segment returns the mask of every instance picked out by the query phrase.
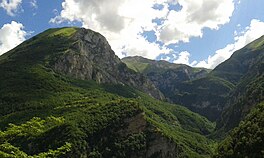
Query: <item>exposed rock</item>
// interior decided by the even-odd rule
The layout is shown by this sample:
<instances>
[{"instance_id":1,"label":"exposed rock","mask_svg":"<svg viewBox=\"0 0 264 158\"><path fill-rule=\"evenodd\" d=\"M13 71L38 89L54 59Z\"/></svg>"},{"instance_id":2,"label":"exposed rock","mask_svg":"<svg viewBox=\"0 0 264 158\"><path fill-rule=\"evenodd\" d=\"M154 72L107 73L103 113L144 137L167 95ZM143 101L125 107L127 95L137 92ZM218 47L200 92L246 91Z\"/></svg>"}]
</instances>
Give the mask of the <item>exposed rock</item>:
<instances>
[{"instance_id":1,"label":"exposed rock","mask_svg":"<svg viewBox=\"0 0 264 158\"><path fill-rule=\"evenodd\" d=\"M68 51L62 55L58 58L54 65L55 70L59 72L75 78L81 79L94 80L99 83L110 83L127 85L132 86L147 93L148 94L158 99L162 99L164 98L162 94L152 83L148 78L141 74L132 71L117 57L105 38L98 33L90 30L84 29L80 29L72 36L73 44Z\"/></svg>"},{"instance_id":2,"label":"exposed rock","mask_svg":"<svg viewBox=\"0 0 264 158\"><path fill-rule=\"evenodd\" d=\"M121 135L122 136L126 136L132 134L143 132L146 130L147 126L147 122L144 118L144 113L140 113L135 116L130 118L128 118L124 120L125 124L127 124L127 127L126 128L119 131L119 132Z\"/></svg>"},{"instance_id":3,"label":"exposed rock","mask_svg":"<svg viewBox=\"0 0 264 158\"><path fill-rule=\"evenodd\" d=\"M148 123L147 122L144 117L144 113L140 113L130 118L128 118L124 121L126 125L123 129L118 132L124 137L128 135L140 133L145 133L146 137L147 135L146 142L145 146L146 144L145 150L140 151L135 155L130 155L131 158L150 158L154 157L163 158L175 158L180 157L180 156L183 151L182 152L182 147L168 138L164 136L160 133L155 130L155 127L152 126Z\"/></svg>"},{"instance_id":4,"label":"exposed rock","mask_svg":"<svg viewBox=\"0 0 264 158\"><path fill-rule=\"evenodd\" d=\"M147 147L146 157L148 158L152 157L165 158L177 158L181 156L182 150L180 146L179 146L174 142L163 136L162 136L158 133L154 133L149 137L150 141L148 142Z\"/></svg>"}]
</instances>

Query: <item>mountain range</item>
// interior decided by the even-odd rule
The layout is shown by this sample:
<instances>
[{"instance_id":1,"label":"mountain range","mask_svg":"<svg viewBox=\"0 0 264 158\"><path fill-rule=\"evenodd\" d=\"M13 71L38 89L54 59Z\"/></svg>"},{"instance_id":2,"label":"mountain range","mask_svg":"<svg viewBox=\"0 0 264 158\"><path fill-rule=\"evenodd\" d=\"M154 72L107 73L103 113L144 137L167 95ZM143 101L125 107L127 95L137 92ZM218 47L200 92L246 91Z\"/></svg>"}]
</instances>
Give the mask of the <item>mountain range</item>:
<instances>
[{"instance_id":1,"label":"mountain range","mask_svg":"<svg viewBox=\"0 0 264 158\"><path fill-rule=\"evenodd\" d=\"M63 28L49 29L40 34L29 39L0 57L0 157L145 157L149 158L160 157L260 157L264 150L263 105L264 36L235 52L229 59L212 70L201 68L193 68L186 65L169 63L165 61L157 61L146 59L142 57L127 57L121 60L117 57L105 38L101 34L88 29L69 27ZM249 132L247 128L254 128L255 130Z\"/></svg>"}]
</instances>

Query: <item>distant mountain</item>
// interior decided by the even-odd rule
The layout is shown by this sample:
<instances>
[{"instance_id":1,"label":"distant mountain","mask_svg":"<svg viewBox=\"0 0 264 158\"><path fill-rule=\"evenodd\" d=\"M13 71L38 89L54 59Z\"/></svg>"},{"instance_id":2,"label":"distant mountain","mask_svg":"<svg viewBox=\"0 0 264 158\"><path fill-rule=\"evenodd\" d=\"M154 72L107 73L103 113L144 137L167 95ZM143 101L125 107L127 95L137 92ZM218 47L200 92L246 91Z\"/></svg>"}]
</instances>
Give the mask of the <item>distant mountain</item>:
<instances>
[{"instance_id":1,"label":"distant mountain","mask_svg":"<svg viewBox=\"0 0 264 158\"><path fill-rule=\"evenodd\" d=\"M79 28L60 28L56 29L50 29L24 42L12 50L0 56L0 157L27 157L31 155L46 157L160 157L168 158L181 157L207 157L214 151L211 147L214 142L206 137L214 128L214 124L203 117L181 106L163 102L154 98L163 99L162 95L147 77L130 69L116 56L103 36L93 31Z\"/></svg>"},{"instance_id":2,"label":"distant mountain","mask_svg":"<svg viewBox=\"0 0 264 158\"><path fill-rule=\"evenodd\" d=\"M217 76L211 75L211 70L206 69L202 68L193 68L189 66L181 64L175 64L164 61L156 61L147 59L140 57L128 57L121 60L128 65L128 67L138 72L145 74L159 89L165 96L168 100L174 103L180 104L187 107L193 111L197 112L202 115L206 116L210 120L214 121L219 118L224 107L225 103L225 99L228 95L230 91L234 88L233 84Z\"/></svg>"},{"instance_id":3,"label":"distant mountain","mask_svg":"<svg viewBox=\"0 0 264 158\"><path fill-rule=\"evenodd\" d=\"M230 157L262 157L264 149L264 136L263 132L264 126L263 122L264 82L264 35L236 52L227 60L219 65L210 72L200 69L196 70L185 65L172 64L164 61L154 61L137 57L130 57L123 59L127 66L134 70L142 73L148 76L153 82L164 94L171 101L183 105L196 112L205 116L211 120L216 121L217 127L211 137L224 138L219 144L216 152L213 157L219 158ZM197 72L208 72L195 78Z\"/></svg>"},{"instance_id":4,"label":"distant mountain","mask_svg":"<svg viewBox=\"0 0 264 158\"><path fill-rule=\"evenodd\" d=\"M141 58L143 57L128 57L121 60L128 65L128 67L138 72L145 74L159 89L169 101L185 106L191 110L205 116L212 121L218 121L218 127L226 126L227 131L233 128L247 115L253 106L263 100L263 63L264 59L263 54L264 35L262 37L249 44L243 48L235 52L229 59L222 63L212 70L197 68L193 68L186 65L178 64L174 64L164 61L157 61Z\"/></svg>"},{"instance_id":5,"label":"distant mountain","mask_svg":"<svg viewBox=\"0 0 264 158\"><path fill-rule=\"evenodd\" d=\"M201 68L193 68L189 66L182 64L173 64L166 61L161 60L159 61L147 59L139 56L136 56L132 57L126 57L121 60L128 65L128 67L132 69L137 72L143 73L148 75L149 78L154 77L154 73L161 76L158 77L163 77L161 78L165 80L167 79L168 81L171 80L166 78L165 73L169 74L166 76L170 77L170 73L174 74L173 79L174 79L181 82L193 80L205 77L210 71L209 69Z\"/></svg>"}]
</instances>

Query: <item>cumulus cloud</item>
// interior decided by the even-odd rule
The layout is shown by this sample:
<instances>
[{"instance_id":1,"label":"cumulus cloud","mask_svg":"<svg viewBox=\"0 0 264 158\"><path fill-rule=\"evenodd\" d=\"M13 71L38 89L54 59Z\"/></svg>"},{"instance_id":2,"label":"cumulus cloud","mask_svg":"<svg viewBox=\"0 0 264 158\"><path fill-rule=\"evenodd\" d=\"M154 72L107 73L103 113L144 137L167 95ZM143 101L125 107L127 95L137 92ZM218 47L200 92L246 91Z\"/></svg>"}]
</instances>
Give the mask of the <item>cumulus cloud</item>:
<instances>
[{"instance_id":1,"label":"cumulus cloud","mask_svg":"<svg viewBox=\"0 0 264 158\"><path fill-rule=\"evenodd\" d=\"M264 22L262 22L259 20L253 19L251 22L250 26L246 27L247 28L243 31L239 33L236 33L236 35L234 39L235 42L231 44L229 44L225 47L221 49L217 50L213 56L209 56L207 60L200 61L198 64L196 64L197 67L214 68L219 64L221 63L230 57L233 53L235 51L240 49L249 43L262 36L263 34L264 36Z\"/></svg>"},{"instance_id":2,"label":"cumulus cloud","mask_svg":"<svg viewBox=\"0 0 264 158\"><path fill-rule=\"evenodd\" d=\"M232 16L234 8L233 0L201 0L197 1L189 0L110 0L64 0L62 3L62 8L60 14L50 20L51 23L60 23L66 21L72 22L77 21L82 22L83 26L102 33L109 41L113 49L119 57L123 57L125 55L141 55L148 58L154 59L162 53L164 54L169 53L173 50L167 48L167 45L173 43L178 43L179 41L188 42L191 37L201 37L203 33L202 31L204 28L217 29L222 25L229 22L230 16ZM141 34L145 31L154 31L157 38L157 42L150 42ZM171 5L176 5L180 6L178 10L170 9Z\"/></svg>"},{"instance_id":3,"label":"cumulus cloud","mask_svg":"<svg viewBox=\"0 0 264 158\"><path fill-rule=\"evenodd\" d=\"M107 38L111 45L114 50L119 57L136 55L141 55L148 58L155 59L159 54L163 52L168 53L170 50L159 45L155 43L151 43L146 40L141 34L145 31L147 31L155 29L155 24L151 21L154 19L165 15L167 13L162 10L157 10L153 8L155 1L143 0L114 0L110 1L106 0L65 0L62 4L63 9L60 13L60 15L50 20L50 22L55 23L60 23L64 21L81 21L84 27L92 29L101 33Z\"/></svg>"},{"instance_id":4,"label":"cumulus cloud","mask_svg":"<svg viewBox=\"0 0 264 158\"><path fill-rule=\"evenodd\" d=\"M27 35L26 31L22 30L24 29L24 26L20 23L18 23L14 21L13 21L9 24L4 24L0 30L0 55L1 55L6 52L13 48L25 40L25 36Z\"/></svg>"},{"instance_id":5,"label":"cumulus cloud","mask_svg":"<svg viewBox=\"0 0 264 158\"><path fill-rule=\"evenodd\" d=\"M0 2L0 7L4 9L5 11L6 9L7 14L11 16L14 16L20 6L22 2L22 0L2 0L1 4Z\"/></svg>"},{"instance_id":6,"label":"cumulus cloud","mask_svg":"<svg viewBox=\"0 0 264 158\"><path fill-rule=\"evenodd\" d=\"M182 51L184 52L180 52L177 60L174 60L173 63L180 64L185 64L189 65L189 61L190 53L186 51Z\"/></svg>"},{"instance_id":7,"label":"cumulus cloud","mask_svg":"<svg viewBox=\"0 0 264 158\"><path fill-rule=\"evenodd\" d=\"M166 18L167 20L162 24L164 25L159 26L158 33L158 38L167 44L176 43L180 41L184 42L188 42L191 37L202 37L204 28L215 29L219 29L220 26L225 24L229 22L231 17L234 10L234 2L231 0L201 0L197 1L189 0L179 0L178 2L183 8L178 12L173 10L169 11Z\"/></svg>"},{"instance_id":8,"label":"cumulus cloud","mask_svg":"<svg viewBox=\"0 0 264 158\"><path fill-rule=\"evenodd\" d=\"M160 60L164 60L172 63L179 64L183 64L191 66L195 66L193 65L197 64L197 61L194 61L190 62L190 60L191 54L187 51L184 51L180 52L172 52L168 54L161 54L159 58Z\"/></svg>"}]
</instances>

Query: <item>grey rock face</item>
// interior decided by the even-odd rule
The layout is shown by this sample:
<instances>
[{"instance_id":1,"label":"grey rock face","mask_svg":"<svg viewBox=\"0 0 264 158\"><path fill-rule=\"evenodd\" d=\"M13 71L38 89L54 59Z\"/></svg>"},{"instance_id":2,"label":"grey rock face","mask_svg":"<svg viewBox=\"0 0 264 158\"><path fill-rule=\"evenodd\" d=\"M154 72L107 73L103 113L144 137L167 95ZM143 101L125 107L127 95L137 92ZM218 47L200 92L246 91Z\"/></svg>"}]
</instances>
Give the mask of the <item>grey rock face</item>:
<instances>
[{"instance_id":1,"label":"grey rock face","mask_svg":"<svg viewBox=\"0 0 264 158\"><path fill-rule=\"evenodd\" d=\"M147 122L144 117L144 113L140 113L138 114L125 120L125 124L127 124L126 128L119 131L120 135L122 136L126 136L132 134L141 133L143 132L148 135L147 137L145 150L139 151L140 152L134 155L131 155L131 158L150 158L154 157L165 158L175 158L180 157L180 154L182 154L182 147L168 138L164 136L160 133L159 132L155 132L155 127L150 126Z\"/></svg>"},{"instance_id":2,"label":"grey rock face","mask_svg":"<svg viewBox=\"0 0 264 158\"><path fill-rule=\"evenodd\" d=\"M73 44L68 51L61 56L57 60L54 65L55 70L59 72L75 78L81 79L94 80L99 83L109 83L127 85L132 86L147 93L147 94L158 99L163 99L162 93L153 85L151 81L147 79L144 75L136 73L127 68L127 67L115 54L108 43L105 37L98 33L90 30L84 29L79 29L72 38Z\"/></svg>"},{"instance_id":3,"label":"grey rock face","mask_svg":"<svg viewBox=\"0 0 264 158\"><path fill-rule=\"evenodd\" d=\"M153 133L151 136L152 139L153 140L148 143L148 149L146 155L147 158L155 157L164 158L178 158L182 152L182 150L180 146L179 146L174 142L165 137L162 136L158 133Z\"/></svg>"}]
</instances>

